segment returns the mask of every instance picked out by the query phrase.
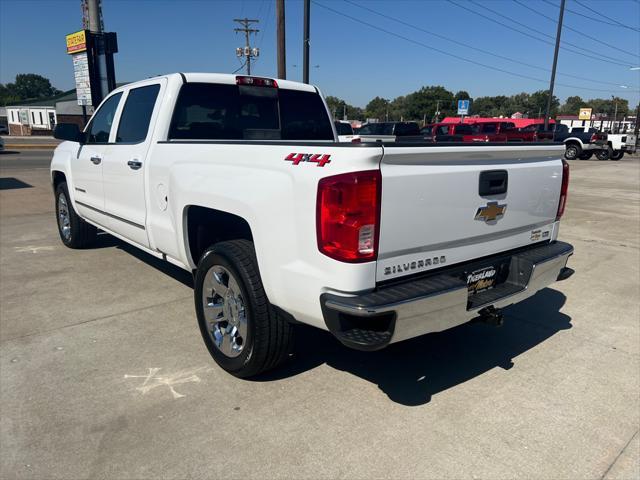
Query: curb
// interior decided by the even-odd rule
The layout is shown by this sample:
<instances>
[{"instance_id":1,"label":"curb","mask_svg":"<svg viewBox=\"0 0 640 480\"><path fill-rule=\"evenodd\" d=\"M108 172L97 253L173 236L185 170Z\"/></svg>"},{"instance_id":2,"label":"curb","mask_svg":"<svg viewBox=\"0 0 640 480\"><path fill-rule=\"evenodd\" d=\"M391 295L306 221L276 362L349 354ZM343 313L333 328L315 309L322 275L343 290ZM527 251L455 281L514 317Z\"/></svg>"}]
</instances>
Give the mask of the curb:
<instances>
[{"instance_id":1,"label":"curb","mask_svg":"<svg viewBox=\"0 0 640 480\"><path fill-rule=\"evenodd\" d=\"M5 150L33 150L37 149L52 150L56 148L59 144L5 144Z\"/></svg>"}]
</instances>

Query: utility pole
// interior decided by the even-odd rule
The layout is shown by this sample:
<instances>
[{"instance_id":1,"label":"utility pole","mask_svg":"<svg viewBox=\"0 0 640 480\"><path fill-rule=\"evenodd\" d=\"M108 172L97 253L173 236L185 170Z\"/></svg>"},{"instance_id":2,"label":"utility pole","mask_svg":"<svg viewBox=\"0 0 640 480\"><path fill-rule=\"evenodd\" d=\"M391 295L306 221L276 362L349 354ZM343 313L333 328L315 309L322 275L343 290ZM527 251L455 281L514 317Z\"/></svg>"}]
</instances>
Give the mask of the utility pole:
<instances>
[{"instance_id":1,"label":"utility pole","mask_svg":"<svg viewBox=\"0 0 640 480\"><path fill-rule=\"evenodd\" d=\"M101 0L83 0L82 6L83 12L83 24L91 33L91 37L93 45L93 61L95 76L95 85L91 86L93 107L97 107L100 102L116 87L115 78L115 71L113 63L113 54L118 51L117 43L115 33L106 33L104 30L104 22L102 18L102 9Z\"/></svg>"},{"instance_id":2,"label":"utility pole","mask_svg":"<svg viewBox=\"0 0 640 480\"><path fill-rule=\"evenodd\" d=\"M557 63L558 55L559 51L562 27L565 4L565 0L561 0L557 31L556 39L550 83L546 107L544 123L544 131L548 130L549 124L549 119L554 87Z\"/></svg>"},{"instance_id":3,"label":"utility pole","mask_svg":"<svg viewBox=\"0 0 640 480\"><path fill-rule=\"evenodd\" d=\"M278 78L282 79L286 79L286 54L285 31L285 7L284 0L276 0L277 33L277 62Z\"/></svg>"},{"instance_id":4,"label":"utility pole","mask_svg":"<svg viewBox=\"0 0 640 480\"><path fill-rule=\"evenodd\" d=\"M259 56L259 48L252 48L250 44L250 34L257 34L260 29L251 28L251 24L260 22L256 19L249 19L245 17L244 19L234 19L233 21L242 25L242 28L234 28L235 33L244 32L246 42L244 48L240 47L236 48L236 55L239 57L246 57L247 75L251 75L251 58Z\"/></svg>"},{"instance_id":5,"label":"utility pole","mask_svg":"<svg viewBox=\"0 0 640 480\"><path fill-rule=\"evenodd\" d=\"M303 43L303 83L309 84L309 53L310 31L310 0L304 0L304 20Z\"/></svg>"},{"instance_id":6,"label":"utility pole","mask_svg":"<svg viewBox=\"0 0 640 480\"><path fill-rule=\"evenodd\" d=\"M617 99L612 94L612 99L615 103L615 107L614 114L613 122L611 126L611 133L617 133L617 131L615 128L615 124L617 117Z\"/></svg>"}]
</instances>

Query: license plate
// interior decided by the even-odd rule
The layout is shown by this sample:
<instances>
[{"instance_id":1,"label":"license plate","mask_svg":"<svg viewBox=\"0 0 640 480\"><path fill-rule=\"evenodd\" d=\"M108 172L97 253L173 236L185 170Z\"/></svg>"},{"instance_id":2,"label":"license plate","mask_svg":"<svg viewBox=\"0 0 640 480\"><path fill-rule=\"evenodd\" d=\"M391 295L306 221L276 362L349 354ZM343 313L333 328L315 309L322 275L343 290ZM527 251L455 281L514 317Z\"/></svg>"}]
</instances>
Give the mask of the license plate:
<instances>
[{"instance_id":1,"label":"license plate","mask_svg":"<svg viewBox=\"0 0 640 480\"><path fill-rule=\"evenodd\" d=\"M495 286L497 279L497 270L494 266L490 266L474 271L467 275L467 285L469 294L475 294L492 288Z\"/></svg>"}]
</instances>

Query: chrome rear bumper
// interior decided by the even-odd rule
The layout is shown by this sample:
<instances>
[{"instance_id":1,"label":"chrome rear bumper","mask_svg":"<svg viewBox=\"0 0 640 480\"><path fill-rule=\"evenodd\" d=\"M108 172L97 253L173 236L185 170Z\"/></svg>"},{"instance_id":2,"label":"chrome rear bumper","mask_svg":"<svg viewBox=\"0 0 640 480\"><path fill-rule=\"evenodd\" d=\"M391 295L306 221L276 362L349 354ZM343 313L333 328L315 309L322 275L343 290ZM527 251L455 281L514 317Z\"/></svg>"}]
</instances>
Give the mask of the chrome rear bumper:
<instances>
[{"instance_id":1,"label":"chrome rear bumper","mask_svg":"<svg viewBox=\"0 0 640 480\"><path fill-rule=\"evenodd\" d=\"M433 332L441 331L465 323L478 316L483 309L491 306L499 309L523 300L556 281L568 278L572 272L566 265L568 258L573 252L573 246L562 241L493 256L464 264L446 268L430 275L382 286L369 293L349 297L326 293L320 296L325 322L329 330L344 344L350 347L363 350L374 350L382 348L389 344ZM499 264L508 265L508 274L502 283L489 290L472 295L468 293L466 279L468 274L481 268Z\"/></svg>"}]
</instances>

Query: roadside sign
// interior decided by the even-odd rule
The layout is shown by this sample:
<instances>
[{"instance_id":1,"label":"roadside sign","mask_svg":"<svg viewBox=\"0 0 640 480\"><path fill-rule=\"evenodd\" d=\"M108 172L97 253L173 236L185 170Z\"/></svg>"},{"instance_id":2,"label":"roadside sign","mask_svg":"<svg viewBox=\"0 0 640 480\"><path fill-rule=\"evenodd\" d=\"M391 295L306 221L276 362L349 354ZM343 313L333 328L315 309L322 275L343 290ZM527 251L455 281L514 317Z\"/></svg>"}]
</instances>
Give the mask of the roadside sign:
<instances>
[{"instance_id":1,"label":"roadside sign","mask_svg":"<svg viewBox=\"0 0 640 480\"><path fill-rule=\"evenodd\" d=\"M591 118L592 112L592 108L580 108L579 113L579 120L590 120Z\"/></svg>"},{"instance_id":2,"label":"roadside sign","mask_svg":"<svg viewBox=\"0 0 640 480\"><path fill-rule=\"evenodd\" d=\"M458 115L468 115L469 113L469 105L470 101L468 100L458 100Z\"/></svg>"},{"instance_id":3,"label":"roadside sign","mask_svg":"<svg viewBox=\"0 0 640 480\"><path fill-rule=\"evenodd\" d=\"M89 70L89 65L87 52L81 52L83 53L74 54L72 58L73 60L75 81L77 98L78 105L92 105L91 86L91 78Z\"/></svg>"},{"instance_id":4,"label":"roadside sign","mask_svg":"<svg viewBox=\"0 0 640 480\"><path fill-rule=\"evenodd\" d=\"M87 36L85 30L80 30L82 31L75 32L66 36L66 42L67 54L74 54L86 51L87 49Z\"/></svg>"}]
</instances>

